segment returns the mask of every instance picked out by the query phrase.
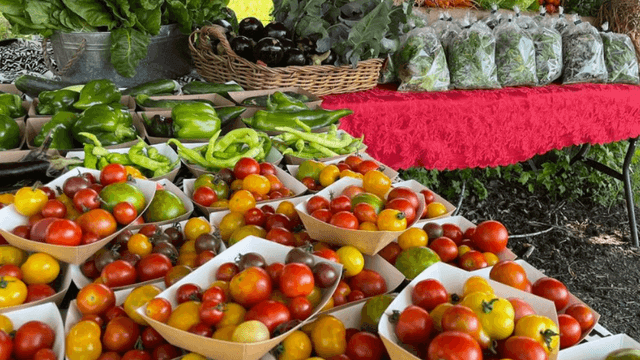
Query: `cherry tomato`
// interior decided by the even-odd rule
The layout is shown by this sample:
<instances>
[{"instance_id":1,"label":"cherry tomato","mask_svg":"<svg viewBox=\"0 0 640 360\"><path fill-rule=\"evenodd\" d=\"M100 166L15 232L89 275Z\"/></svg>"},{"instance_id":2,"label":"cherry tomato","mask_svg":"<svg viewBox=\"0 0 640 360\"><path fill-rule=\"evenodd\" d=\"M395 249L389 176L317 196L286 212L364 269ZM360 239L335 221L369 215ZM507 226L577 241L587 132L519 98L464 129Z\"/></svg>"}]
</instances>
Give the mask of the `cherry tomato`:
<instances>
[{"instance_id":1,"label":"cherry tomato","mask_svg":"<svg viewBox=\"0 0 640 360\"><path fill-rule=\"evenodd\" d=\"M477 342L469 335L465 333L454 331L448 331L437 335L431 342L428 347L428 351L427 360L482 360L483 358L481 349ZM451 346L451 344L456 344L455 346Z\"/></svg>"},{"instance_id":2,"label":"cherry tomato","mask_svg":"<svg viewBox=\"0 0 640 360\"><path fill-rule=\"evenodd\" d=\"M32 359L36 352L44 348L52 348L56 334L52 328L45 323L38 321L28 321L18 328L13 339L13 354L16 359L23 360Z\"/></svg>"},{"instance_id":3,"label":"cherry tomato","mask_svg":"<svg viewBox=\"0 0 640 360\"><path fill-rule=\"evenodd\" d=\"M129 350L122 356L121 360L152 360L152 358L150 354L146 351L142 350Z\"/></svg>"},{"instance_id":4,"label":"cherry tomato","mask_svg":"<svg viewBox=\"0 0 640 360\"><path fill-rule=\"evenodd\" d=\"M56 294L56 292L50 285L46 284L31 284L27 286L27 297L24 303L29 303L35 301L45 299Z\"/></svg>"},{"instance_id":5,"label":"cherry tomato","mask_svg":"<svg viewBox=\"0 0 640 360\"><path fill-rule=\"evenodd\" d=\"M66 217L67 213L67 209L64 203L56 199L50 199L41 210L41 213L44 218L58 218L62 219Z\"/></svg>"},{"instance_id":6,"label":"cherry tomato","mask_svg":"<svg viewBox=\"0 0 640 360\"><path fill-rule=\"evenodd\" d=\"M534 315L536 314L532 307L525 301L521 299L517 298L507 298L512 305L514 309L515 315L514 319L514 323L517 323L518 320L525 316L530 315Z\"/></svg>"},{"instance_id":7,"label":"cherry tomato","mask_svg":"<svg viewBox=\"0 0 640 360\"><path fill-rule=\"evenodd\" d=\"M393 242L383 248L378 254L382 257L388 262L394 265L396 260L398 256L402 251L402 249L397 242Z\"/></svg>"},{"instance_id":8,"label":"cherry tomato","mask_svg":"<svg viewBox=\"0 0 640 360\"><path fill-rule=\"evenodd\" d=\"M358 221L363 222L368 222L377 223L377 215L375 209L368 203L362 202L357 204L353 209L354 214L358 220Z\"/></svg>"},{"instance_id":9,"label":"cherry tomato","mask_svg":"<svg viewBox=\"0 0 640 360\"><path fill-rule=\"evenodd\" d=\"M461 245L462 240L463 238L463 234L459 226L458 226L454 224L447 223L442 225L443 235L443 236L447 237L452 240L453 240L456 245L457 246Z\"/></svg>"},{"instance_id":10,"label":"cherry tomato","mask_svg":"<svg viewBox=\"0 0 640 360\"><path fill-rule=\"evenodd\" d=\"M140 337L143 347L148 349L152 349L166 343L166 341L156 330L149 326L146 326L142 331Z\"/></svg>"},{"instance_id":11,"label":"cherry tomato","mask_svg":"<svg viewBox=\"0 0 640 360\"><path fill-rule=\"evenodd\" d=\"M341 195L331 200L329 207L329 209L333 214L343 211L347 211L347 212L351 211L351 199L345 195Z\"/></svg>"},{"instance_id":12,"label":"cherry tomato","mask_svg":"<svg viewBox=\"0 0 640 360\"><path fill-rule=\"evenodd\" d=\"M13 340L6 332L2 331L0 331L0 359L4 360L8 360L12 358L11 357L14 345L13 344Z\"/></svg>"},{"instance_id":13,"label":"cherry tomato","mask_svg":"<svg viewBox=\"0 0 640 360\"><path fill-rule=\"evenodd\" d=\"M458 257L458 248L453 240L447 237L443 236L435 239L429 243L428 247L437 253L440 258L442 262L450 262L454 260Z\"/></svg>"},{"instance_id":14,"label":"cherry tomato","mask_svg":"<svg viewBox=\"0 0 640 360\"><path fill-rule=\"evenodd\" d=\"M299 296L306 296L311 293L315 285L313 273L309 267L303 264L297 263L291 263L284 266L279 283L280 289L286 296L291 298Z\"/></svg>"},{"instance_id":15,"label":"cherry tomato","mask_svg":"<svg viewBox=\"0 0 640 360\"><path fill-rule=\"evenodd\" d=\"M86 189L82 189L75 193L73 197L73 203L76 210L82 213L86 212L90 210L99 208L101 204L99 196L97 192L92 189L88 188Z\"/></svg>"},{"instance_id":16,"label":"cherry tomato","mask_svg":"<svg viewBox=\"0 0 640 360\"><path fill-rule=\"evenodd\" d=\"M504 225L497 221L489 220L481 223L477 226L471 238L472 241L475 247L483 252L499 253L505 249L508 241L508 232Z\"/></svg>"},{"instance_id":17,"label":"cherry tomato","mask_svg":"<svg viewBox=\"0 0 640 360\"><path fill-rule=\"evenodd\" d=\"M115 296L113 290L103 284L92 283L80 289L76 298L77 306L80 312L85 315L87 314L100 315L115 304Z\"/></svg>"},{"instance_id":18,"label":"cherry tomato","mask_svg":"<svg viewBox=\"0 0 640 360\"><path fill-rule=\"evenodd\" d=\"M159 253L154 253L143 256L136 266L136 270L138 277L138 281L146 281L159 278L163 278L172 267L171 261L168 257L163 254Z\"/></svg>"},{"instance_id":19,"label":"cherry tomato","mask_svg":"<svg viewBox=\"0 0 640 360\"><path fill-rule=\"evenodd\" d=\"M481 252L473 250L471 250L461 255L458 259L458 263L461 268L468 271L472 271L487 267L488 265L485 258Z\"/></svg>"},{"instance_id":20,"label":"cherry tomato","mask_svg":"<svg viewBox=\"0 0 640 360\"><path fill-rule=\"evenodd\" d=\"M138 232L138 234L140 234L144 235L149 238L153 237L158 231L158 227L154 224L150 224L142 227Z\"/></svg>"},{"instance_id":21,"label":"cherry tomato","mask_svg":"<svg viewBox=\"0 0 640 360\"><path fill-rule=\"evenodd\" d=\"M102 340L105 349L121 353L133 349L140 334L140 329L138 324L137 324L131 319L125 316L117 317L109 321L103 335Z\"/></svg>"},{"instance_id":22,"label":"cherry tomato","mask_svg":"<svg viewBox=\"0 0 640 360\"><path fill-rule=\"evenodd\" d=\"M308 200L305 206L308 214L311 214L320 209L325 209L329 210L330 208L330 201L327 199L321 196L317 195L315 195Z\"/></svg>"},{"instance_id":23,"label":"cherry tomato","mask_svg":"<svg viewBox=\"0 0 640 360\"><path fill-rule=\"evenodd\" d=\"M104 267L101 273L101 278L104 284L111 288L124 286L129 285L136 283L136 271L134 267L129 263L122 260L117 260L109 264Z\"/></svg>"},{"instance_id":24,"label":"cherry tomato","mask_svg":"<svg viewBox=\"0 0 640 360\"><path fill-rule=\"evenodd\" d=\"M265 225L265 229L268 231L275 227L281 227L288 230L291 230L291 222L289 218L285 215L280 213L275 213L267 215L267 219Z\"/></svg>"},{"instance_id":25,"label":"cherry tomato","mask_svg":"<svg viewBox=\"0 0 640 360\"><path fill-rule=\"evenodd\" d=\"M567 305L569 301L569 293L565 285L561 282L555 279L547 277L548 278L542 278L533 283L532 288L532 293L547 299L553 301L555 305L557 311L564 309Z\"/></svg>"},{"instance_id":26,"label":"cherry tomato","mask_svg":"<svg viewBox=\"0 0 640 360\"><path fill-rule=\"evenodd\" d=\"M410 305L401 312L395 325L395 332L401 343L412 345L417 345L429 338L433 329L433 323L431 318L426 310L420 307L414 305Z\"/></svg>"},{"instance_id":27,"label":"cherry tomato","mask_svg":"<svg viewBox=\"0 0 640 360\"><path fill-rule=\"evenodd\" d=\"M251 174L260 174L261 168L259 163L255 159L246 157L240 159L236 164L233 169L233 173L236 179L240 179L241 180Z\"/></svg>"},{"instance_id":28,"label":"cherry tomato","mask_svg":"<svg viewBox=\"0 0 640 360\"><path fill-rule=\"evenodd\" d=\"M51 349L47 348L45 348L38 350L35 354L32 360L56 360L56 356L55 352Z\"/></svg>"},{"instance_id":29,"label":"cherry tomato","mask_svg":"<svg viewBox=\"0 0 640 360\"><path fill-rule=\"evenodd\" d=\"M387 201L391 201L397 198L400 198L408 200L413 208L417 210L420 204L418 196L414 191L409 188L405 187L396 187L391 190L387 196Z\"/></svg>"},{"instance_id":30,"label":"cherry tomato","mask_svg":"<svg viewBox=\"0 0 640 360\"><path fill-rule=\"evenodd\" d=\"M312 215L311 216L317 219L326 223L329 223L332 217L333 217L333 213L330 210L326 209L319 209L310 214Z\"/></svg>"},{"instance_id":31,"label":"cherry tomato","mask_svg":"<svg viewBox=\"0 0 640 360\"><path fill-rule=\"evenodd\" d=\"M412 303L429 311L433 310L437 305L448 302L448 294L446 289L442 283L434 279L426 279L417 283L412 290Z\"/></svg>"},{"instance_id":32,"label":"cherry tomato","mask_svg":"<svg viewBox=\"0 0 640 360\"><path fill-rule=\"evenodd\" d=\"M328 223L337 227L354 230L357 230L359 226L358 220L353 213L346 211L341 211L334 214L333 215Z\"/></svg>"},{"instance_id":33,"label":"cherry tomato","mask_svg":"<svg viewBox=\"0 0 640 360\"><path fill-rule=\"evenodd\" d=\"M23 278L23 274L21 268L14 264L5 264L1 266L0 267L0 277L5 276L12 276L18 279L18 280L22 280Z\"/></svg>"},{"instance_id":34,"label":"cherry tomato","mask_svg":"<svg viewBox=\"0 0 640 360\"><path fill-rule=\"evenodd\" d=\"M112 306L103 315L106 321L108 322L118 317L127 317L127 315L125 309L121 306Z\"/></svg>"},{"instance_id":35,"label":"cherry tomato","mask_svg":"<svg viewBox=\"0 0 640 360\"><path fill-rule=\"evenodd\" d=\"M305 297L295 297L289 301L288 306L292 319L304 321L310 317L313 311L313 307L310 301Z\"/></svg>"},{"instance_id":36,"label":"cherry tomato","mask_svg":"<svg viewBox=\"0 0 640 360\"><path fill-rule=\"evenodd\" d=\"M254 207L254 208L247 210L248 211L244 214L245 224L248 225L255 225L263 227L265 225L267 217L265 213L260 209Z\"/></svg>"},{"instance_id":37,"label":"cherry tomato","mask_svg":"<svg viewBox=\"0 0 640 360\"><path fill-rule=\"evenodd\" d=\"M111 184L118 183L123 183L127 181L127 173L125 168L122 164L110 164L103 168L100 173L100 184L103 186L107 186Z\"/></svg>"},{"instance_id":38,"label":"cherry tomato","mask_svg":"<svg viewBox=\"0 0 640 360\"><path fill-rule=\"evenodd\" d=\"M63 192L69 199L73 199L76 192L83 189L89 188L91 184L84 178L80 176L72 176L74 177L67 178L63 184Z\"/></svg>"},{"instance_id":39,"label":"cherry tomato","mask_svg":"<svg viewBox=\"0 0 640 360\"><path fill-rule=\"evenodd\" d=\"M397 198L387 202L385 206L386 209L393 209L401 211L405 216L407 224L411 224L414 220L416 216L416 208L413 207L410 201L404 198Z\"/></svg>"},{"instance_id":40,"label":"cherry tomato","mask_svg":"<svg viewBox=\"0 0 640 360\"><path fill-rule=\"evenodd\" d=\"M75 246L79 245L81 243L82 235L82 228L76 223L66 219L56 219L47 227L45 241L50 244L58 245Z\"/></svg>"},{"instance_id":41,"label":"cherry tomato","mask_svg":"<svg viewBox=\"0 0 640 360\"><path fill-rule=\"evenodd\" d=\"M113 215L118 224L123 225L127 225L134 221L138 216L137 210L134 205L128 202L122 202L117 204L113 209Z\"/></svg>"},{"instance_id":42,"label":"cherry tomato","mask_svg":"<svg viewBox=\"0 0 640 360\"><path fill-rule=\"evenodd\" d=\"M288 230L284 228L280 227L272 227L267 234L266 237L267 240L273 241L282 245L290 246L294 246L295 242L295 239L292 233Z\"/></svg>"},{"instance_id":43,"label":"cherry tomato","mask_svg":"<svg viewBox=\"0 0 640 360\"><path fill-rule=\"evenodd\" d=\"M289 309L283 304L279 302L271 300L264 300L253 306L245 315L244 321L257 320L266 325L271 334L280 325L289 322L291 319L291 315Z\"/></svg>"},{"instance_id":44,"label":"cherry tomato","mask_svg":"<svg viewBox=\"0 0 640 360\"><path fill-rule=\"evenodd\" d=\"M541 344L537 341L531 338L522 336L511 336L502 344L500 354L504 358L508 358L514 360L547 360L548 358L547 354Z\"/></svg>"},{"instance_id":45,"label":"cherry tomato","mask_svg":"<svg viewBox=\"0 0 640 360\"><path fill-rule=\"evenodd\" d=\"M209 301L214 301L216 300L222 303L224 303L227 301L227 297L225 291L221 287L217 286L211 286L205 291L204 292L202 296L202 301L203 303Z\"/></svg>"},{"instance_id":46,"label":"cherry tomato","mask_svg":"<svg viewBox=\"0 0 640 360\"><path fill-rule=\"evenodd\" d=\"M349 278L349 285L352 291L358 290L363 292L366 297L370 297L374 296L381 295L387 292L387 285L385 279L377 272L373 270L368 269L364 269L353 277Z\"/></svg>"},{"instance_id":47,"label":"cherry tomato","mask_svg":"<svg viewBox=\"0 0 640 360\"><path fill-rule=\"evenodd\" d=\"M177 358L182 355L181 350L170 344L166 343L154 348L152 355L152 360L169 360Z\"/></svg>"},{"instance_id":48,"label":"cherry tomato","mask_svg":"<svg viewBox=\"0 0 640 360\"><path fill-rule=\"evenodd\" d=\"M57 194L55 193L57 192L47 186L43 186L38 188L43 191L48 197L49 201L50 200L56 199Z\"/></svg>"},{"instance_id":49,"label":"cherry tomato","mask_svg":"<svg viewBox=\"0 0 640 360\"><path fill-rule=\"evenodd\" d=\"M265 270L266 270L269 275L270 279L271 277L272 284L279 284L280 279L282 272L283 269L285 265L283 263L275 262L267 266Z\"/></svg>"},{"instance_id":50,"label":"cherry tomato","mask_svg":"<svg viewBox=\"0 0 640 360\"><path fill-rule=\"evenodd\" d=\"M254 266L245 269L233 277L230 282L229 287L231 296L236 302L245 307L250 307L257 304L262 301L268 299L272 290L272 286L271 279L266 271L259 267ZM282 287L285 266L280 281Z\"/></svg>"},{"instance_id":51,"label":"cherry tomato","mask_svg":"<svg viewBox=\"0 0 640 360\"><path fill-rule=\"evenodd\" d=\"M559 314L558 318L560 333L560 349L564 349L572 346L578 343L582 334L582 330L580 325L578 321L569 315L565 314Z\"/></svg>"},{"instance_id":52,"label":"cherry tomato","mask_svg":"<svg viewBox=\"0 0 640 360\"><path fill-rule=\"evenodd\" d=\"M202 186L195 190L192 197L194 202L202 206L207 207L211 206L214 202L218 201L217 193L211 188L204 186Z\"/></svg>"},{"instance_id":53,"label":"cherry tomato","mask_svg":"<svg viewBox=\"0 0 640 360\"><path fill-rule=\"evenodd\" d=\"M523 291L527 287L528 281L526 273L523 267L514 261L505 260L499 262L492 267L490 274L490 279L494 280L518 289Z\"/></svg>"},{"instance_id":54,"label":"cherry tomato","mask_svg":"<svg viewBox=\"0 0 640 360\"><path fill-rule=\"evenodd\" d=\"M340 259L338 255L335 251L328 248L324 248L324 249L317 250L313 252L313 255L315 255L337 263L339 263Z\"/></svg>"},{"instance_id":55,"label":"cherry tomato","mask_svg":"<svg viewBox=\"0 0 640 360\"><path fill-rule=\"evenodd\" d=\"M197 285L192 283L188 283L180 286L177 290L176 294L178 305L189 301L202 301L202 292L201 287Z\"/></svg>"},{"instance_id":56,"label":"cherry tomato","mask_svg":"<svg viewBox=\"0 0 640 360\"><path fill-rule=\"evenodd\" d=\"M225 263L220 266L216 272L215 280L227 281L231 281L231 280L235 275L239 273L240 270L237 264L233 263Z\"/></svg>"},{"instance_id":57,"label":"cherry tomato","mask_svg":"<svg viewBox=\"0 0 640 360\"><path fill-rule=\"evenodd\" d=\"M571 305L565 310L565 314L569 315L578 321L580 325L583 333L592 327L595 321L595 317L592 311L589 307L584 304L580 303L576 303Z\"/></svg>"},{"instance_id":58,"label":"cherry tomato","mask_svg":"<svg viewBox=\"0 0 640 360\"><path fill-rule=\"evenodd\" d=\"M362 331L352 335L347 344L345 353L349 358L351 360L380 360L386 357L387 352L382 341L378 336L368 332Z\"/></svg>"},{"instance_id":59,"label":"cherry tomato","mask_svg":"<svg viewBox=\"0 0 640 360\"><path fill-rule=\"evenodd\" d=\"M13 234L21 238L28 239L30 239L31 226L21 225L16 227L12 230L12 234Z\"/></svg>"}]
</instances>

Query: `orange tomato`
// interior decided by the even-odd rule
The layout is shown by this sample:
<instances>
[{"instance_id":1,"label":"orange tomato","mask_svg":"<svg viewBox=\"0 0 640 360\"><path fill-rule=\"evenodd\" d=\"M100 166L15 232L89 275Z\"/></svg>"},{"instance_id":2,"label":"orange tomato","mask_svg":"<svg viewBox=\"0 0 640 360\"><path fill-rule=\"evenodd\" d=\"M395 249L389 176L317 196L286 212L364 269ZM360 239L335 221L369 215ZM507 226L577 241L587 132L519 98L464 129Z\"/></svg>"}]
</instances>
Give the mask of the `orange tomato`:
<instances>
[{"instance_id":1,"label":"orange tomato","mask_svg":"<svg viewBox=\"0 0 640 360\"><path fill-rule=\"evenodd\" d=\"M385 174L378 170L371 170L364 175L363 184L365 191L375 194L384 199L386 194L391 187L391 180Z\"/></svg>"},{"instance_id":2,"label":"orange tomato","mask_svg":"<svg viewBox=\"0 0 640 360\"><path fill-rule=\"evenodd\" d=\"M243 214L248 210L255 207L256 201L252 194L246 190L239 190L232 195L229 201L229 210L233 212L239 212Z\"/></svg>"},{"instance_id":3,"label":"orange tomato","mask_svg":"<svg viewBox=\"0 0 640 360\"><path fill-rule=\"evenodd\" d=\"M243 178L243 183L242 188L251 192L255 192L256 193L264 196L264 195L268 194L271 189L270 181L264 176L256 174L249 174L244 180Z\"/></svg>"}]
</instances>

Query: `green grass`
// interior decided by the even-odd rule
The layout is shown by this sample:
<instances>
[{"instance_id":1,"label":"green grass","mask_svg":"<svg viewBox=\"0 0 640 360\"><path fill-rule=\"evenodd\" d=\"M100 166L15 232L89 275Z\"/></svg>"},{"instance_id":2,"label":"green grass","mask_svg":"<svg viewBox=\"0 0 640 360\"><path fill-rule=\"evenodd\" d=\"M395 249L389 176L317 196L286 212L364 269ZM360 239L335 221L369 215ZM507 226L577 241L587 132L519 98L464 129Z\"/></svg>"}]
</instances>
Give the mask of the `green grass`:
<instances>
[{"instance_id":1,"label":"green grass","mask_svg":"<svg viewBox=\"0 0 640 360\"><path fill-rule=\"evenodd\" d=\"M272 0L255 0L251 1L243 0L231 0L228 7L235 11L237 18L239 21L247 17L255 17L260 20L265 24L270 22L271 18L270 14L273 8L273 4Z\"/></svg>"}]
</instances>

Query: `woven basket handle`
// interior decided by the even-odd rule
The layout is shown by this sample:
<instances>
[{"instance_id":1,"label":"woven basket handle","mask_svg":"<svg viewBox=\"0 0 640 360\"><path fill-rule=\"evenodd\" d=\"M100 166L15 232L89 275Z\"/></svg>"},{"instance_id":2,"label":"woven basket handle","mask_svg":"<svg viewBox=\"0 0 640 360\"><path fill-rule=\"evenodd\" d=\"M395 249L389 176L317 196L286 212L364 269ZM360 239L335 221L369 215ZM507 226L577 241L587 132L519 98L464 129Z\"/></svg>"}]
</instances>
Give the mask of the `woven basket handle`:
<instances>
[{"instance_id":1,"label":"woven basket handle","mask_svg":"<svg viewBox=\"0 0 640 360\"><path fill-rule=\"evenodd\" d=\"M220 42L225 50L226 54L231 56L240 58L232 49L226 37L224 28L218 25L212 25L210 26L206 26L201 29L201 32L206 35L217 38Z\"/></svg>"},{"instance_id":2,"label":"woven basket handle","mask_svg":"<svg viewBox=\"0 0 640 360\"><path fill-rule=\"evenodd\" d=\"M49 70L53 73L58 76L62 76L77 62L79 58L86 49L86 40L84 37L75 53L61 70L57 70L53 65L47 51L48 38L44 38L42 42L42 46L43 56L45 64Z\"/></svg>"}]
</instances>

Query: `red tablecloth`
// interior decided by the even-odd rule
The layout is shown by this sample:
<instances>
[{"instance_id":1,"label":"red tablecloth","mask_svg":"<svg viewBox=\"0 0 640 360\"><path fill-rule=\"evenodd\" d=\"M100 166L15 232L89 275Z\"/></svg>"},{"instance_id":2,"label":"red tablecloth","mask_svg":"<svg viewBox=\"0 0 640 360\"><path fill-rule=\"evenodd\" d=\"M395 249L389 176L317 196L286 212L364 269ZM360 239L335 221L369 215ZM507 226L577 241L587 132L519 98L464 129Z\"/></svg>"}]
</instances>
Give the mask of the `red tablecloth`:
<instances>
[{"instance_id":1,"label":"red tablecloth","mask_svg":"<svg viewBox=\"0 0 640 360\"><path fill-rule=\"evenodd\" d=\"M585 84L573 85L554 85L537 88L510 88L498 90L454 91L439 93L403 93L382 87L359 93L326 96L322 106L329 109L350 108L355 113L342 121L341 128L355 136L364 134L369 154L395 169L421 166L431 169L450 169L506 165L527 160L535 155L572 145L588 143L599 144L617 141L640 135L640 86Z\"/></svg>"}]
</instances>

